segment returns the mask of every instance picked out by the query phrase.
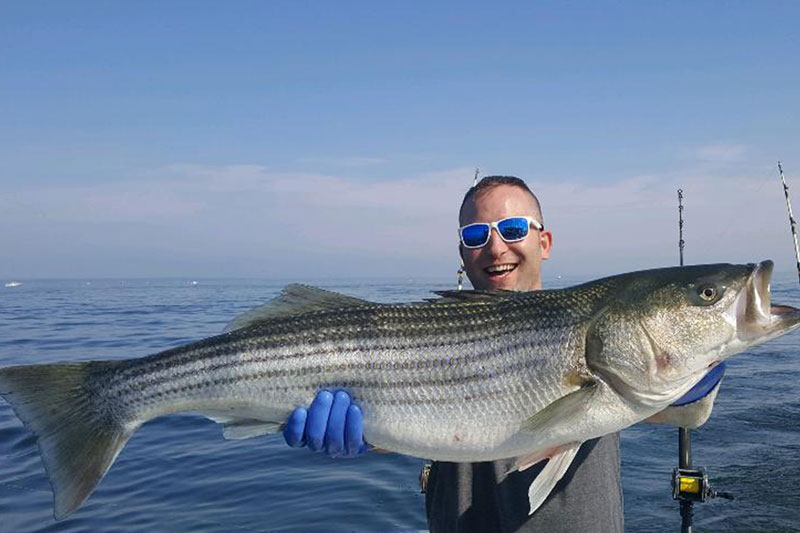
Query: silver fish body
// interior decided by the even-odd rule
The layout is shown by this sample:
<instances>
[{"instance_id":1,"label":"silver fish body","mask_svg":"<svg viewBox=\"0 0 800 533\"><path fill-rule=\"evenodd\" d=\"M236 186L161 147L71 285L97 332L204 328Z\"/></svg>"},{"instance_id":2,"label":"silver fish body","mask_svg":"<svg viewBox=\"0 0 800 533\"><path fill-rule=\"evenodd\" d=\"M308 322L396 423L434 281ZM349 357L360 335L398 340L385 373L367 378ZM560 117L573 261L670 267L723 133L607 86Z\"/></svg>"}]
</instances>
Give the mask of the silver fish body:
<instances>
[{"instance_id":1,"label":"silver fish body","mask_svg":"<svg viewBox=\"0 0 800 533\"><path fill-rule=\"evenodd\" d=\"M86 499L132 434L146 421L171 413L197 411L224 424L226 438L242 438L277 431L295 407L308 404L320 389L347 389L364 412L365 440L378 448L436 460L471 462L517 457L520 470L545 458L551 459L528 493L534 511L566 470L582 441L623 429L658 412L689 390L710 368L732 354L800 326L800 310L769 305L770 262L757 265L710 265L654 270L615 276L567 289L526 293L458 292L429 303L377 304L303 286L289 286L278 299L242 317L224 334L139 359L15 367L0 369L0 392L37 437L43 460L54 489L56 518L67 516Z\"/></svg>"}]
</instances>

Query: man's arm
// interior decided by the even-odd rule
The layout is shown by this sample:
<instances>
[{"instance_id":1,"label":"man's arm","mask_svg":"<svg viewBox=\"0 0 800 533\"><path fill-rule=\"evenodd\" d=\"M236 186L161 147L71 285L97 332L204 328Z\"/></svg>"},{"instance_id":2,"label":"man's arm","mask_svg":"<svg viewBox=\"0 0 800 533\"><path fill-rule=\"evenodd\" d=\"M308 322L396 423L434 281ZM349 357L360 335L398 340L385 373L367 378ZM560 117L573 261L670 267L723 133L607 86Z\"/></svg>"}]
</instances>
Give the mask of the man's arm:
<instances>
[{"instance_id":1,"label":"man's arm","mask_svg":"<svg viewBox=\"0 0 800 533\"><path fill-rule=\"evenodd\" d=\"M351 398L347 392L340 390L333 393L327 390L322 390L317 395L308 409L300 406L291 414L284 428L284 437L288 445L294 447L308 446L313 451L322 452L331 457L349 458L363 454L369 448L363 437L363 415L360 408L351 402Z\"/></svg>"},{"instance_id":2,"label":"man's arm","mask_svg":"<svg viewBox=\"0 0 800 533\"><path fill-rule=\"evenodd\" d=\"M707 373L701 381L680 399L662 411L645 420L645 422L671 424L679 427L696 428L704 424L710 416L716 396L719 390L720 385L727 365L723 362Z\"/></svg>"}]
</instances>

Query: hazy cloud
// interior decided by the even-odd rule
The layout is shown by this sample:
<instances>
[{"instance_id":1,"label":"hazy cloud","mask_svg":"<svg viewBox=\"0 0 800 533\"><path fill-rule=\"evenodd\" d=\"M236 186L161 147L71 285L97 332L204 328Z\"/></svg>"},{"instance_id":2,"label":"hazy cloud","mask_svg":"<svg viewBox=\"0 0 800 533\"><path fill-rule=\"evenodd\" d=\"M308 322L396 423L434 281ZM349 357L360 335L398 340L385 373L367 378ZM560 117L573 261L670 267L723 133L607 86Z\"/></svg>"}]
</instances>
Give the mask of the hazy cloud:
<instances>
[{"instance_id":1,"label":"hazy cloud","mask_svg":"<svg viewBox=\"0 0 800 533\"><path fill-rule=\"evenodd\" d=\"M350 157L330 158L308 157L303 158L297 161L303 163L312 163L316 165L323 165L328 166L353 168L377 165L388 162L388 159L379 157L351 156Z\"/></svg>"},{"instance_id":2,"label":"hazy cloud","mask_svg":"<svg viewBox=\"0 0 800 533\"><path fill-rule=\"evenodd\" d=\"M370 157L349 157L341 159L337 162L343 166L354 167L367 166L379 164L387 162L387 160L382 158Z\"/></svg>"},{"instance_id":3,"label":"hazy cloud","mask_svg":"<svg viewBox=\"0 0 800 533\"><path fill-rule=\"evenodd\" d=\"M711 143L705 145L699 146L692 150L693 155L700 160L725 163L736 162L744 160L748 152L747 146L736 143Z\"/></svg>"},{"instance_id":4,"label":"hazy cloud","mask_svg":"<svg viewBox=\"0 0 800 533\"><path fill-rule=\"evenodd\" d=\"M313 278L323 276L450 276L457 267L456 211L464 192L472 184L472 167L420 174L401 180L354 179L343 173L279 173L258 165L215 166L180 164L152 170L125 179L96 186L22 187L2 191L0 222L7 230L0 238L5 257L0 274L7 276L73 276L232 275ZM602 183L574 181L529 179L542 201L546 224L555 234L554 254L545 267L546 274L598 274L677 263L677 225L676 188L684 189L687 262L752 261L774 256L786 270L791 260L781 189L767 167L748 173L709 172L706 164L702 171L693 170L628 177Z\"/></svg>"}]
</instances>

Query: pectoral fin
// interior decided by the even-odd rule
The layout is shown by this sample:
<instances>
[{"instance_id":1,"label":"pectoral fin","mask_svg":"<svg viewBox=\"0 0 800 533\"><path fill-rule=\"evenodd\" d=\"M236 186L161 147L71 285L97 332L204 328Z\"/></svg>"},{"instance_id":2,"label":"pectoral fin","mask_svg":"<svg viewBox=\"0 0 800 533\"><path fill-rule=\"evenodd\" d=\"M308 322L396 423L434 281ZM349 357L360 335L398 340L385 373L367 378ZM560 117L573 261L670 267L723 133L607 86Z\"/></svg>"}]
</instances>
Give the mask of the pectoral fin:
<instances>
[{"instance_id":1,"label":"pectoral fin","mask_svg":"<svg viewBox=\"0 0 800 533\"><path fill-rule=\"evenodd\" d=\"M576 455L582 443L571 443L560 447L558 452L551 456L548 462L530 486L528 491L530 511L529 515L533 514L545 500L558 482L565 474ZM529 466L536 463L530 463Z\"/></svg>"},{"instance_id":2,"label":"pectoral fin","mask_svg":"<svg viewBox=\"0 0 800 533\"><path fill-rule=\"evenodd\" d=\"M517 470L525 470L549 456L549 460L529 488L530 515L536 511L567 471L582 443L578 442L571 442L518 458L515 466ZM578 389L560 398L531 417L522 424L521 430L531 432L548 432L555 426L576 423L592 399L597 390L597 383L588 381Z\"/></svg>"},{"instance_id":3,"label":"pectoral fin","mask_svg":"<svg viewBox=\"0 0 800 533\"><path fill-rule=\"evenodd\" d=\"M569 423L570 419L580 415L585 412L587 404L590 402L597 388L596 382L587 382L578 389L558 399L522 423L521 429L530 432L545 431L554 424L562 424Z\"/></svg>"}]
</instances>

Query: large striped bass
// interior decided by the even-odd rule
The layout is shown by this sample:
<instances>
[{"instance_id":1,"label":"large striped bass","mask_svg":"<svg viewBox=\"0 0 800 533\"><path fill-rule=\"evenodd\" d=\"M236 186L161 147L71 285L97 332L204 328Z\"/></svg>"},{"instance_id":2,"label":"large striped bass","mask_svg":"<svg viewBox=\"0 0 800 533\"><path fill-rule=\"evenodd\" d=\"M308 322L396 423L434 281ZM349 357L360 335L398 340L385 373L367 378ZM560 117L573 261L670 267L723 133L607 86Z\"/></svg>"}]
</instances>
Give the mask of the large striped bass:
<instances>
[{"instance_id":1,"label":"large striped bass","mask_svg":"<svg viewBox=\"0 0 800 533\"><path fill-rule=\"evenodd\" d=\"M694 386L712 367L734 354L800 326L800 310L770 304L771 261L755 265L707 265L659 269L619 275L565 289L523 293L468 291L440 293L443 298L426 303L378 304L305 286L289 286L275 300L236 319L226 333L139 359L21 366L0 369L0 393L35 436L54 492L56 518L63 518L80 506L110 467L128 439L144 422L170 413L196 411L224 424L225 438L243 438L277 431L295 407L308 404L321 388L347 389L364 412L364 438L375 447L434 460L473 462L517 457L516 469L524 469L548 457L549 461L528 491L532 513L566 471L582 442L620 430L660 412Z\"/></svg>"}]
</instances>

